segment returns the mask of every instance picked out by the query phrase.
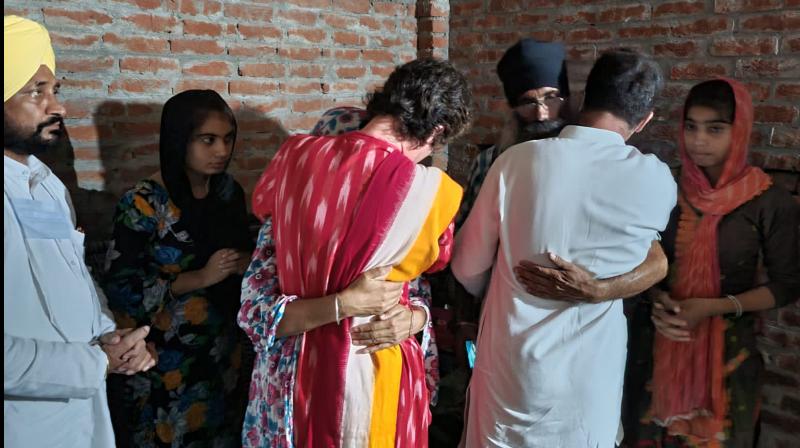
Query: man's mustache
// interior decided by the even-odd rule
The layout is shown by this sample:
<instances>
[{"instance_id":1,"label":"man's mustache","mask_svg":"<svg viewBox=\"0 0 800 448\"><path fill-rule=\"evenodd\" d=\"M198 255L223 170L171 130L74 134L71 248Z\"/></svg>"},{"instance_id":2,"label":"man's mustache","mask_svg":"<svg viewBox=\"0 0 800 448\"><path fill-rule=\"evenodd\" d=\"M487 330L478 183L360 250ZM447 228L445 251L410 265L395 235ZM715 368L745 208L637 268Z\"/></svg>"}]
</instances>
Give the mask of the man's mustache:
<instances>
[{"instance_id":1,"label":"man's mustache","mask_svg":"<svg viewBox=\"0 0 800 448\"><path fill-rule=\"evenodd\" d=\"M53 116L45 121L39 124L37 127L34 135L39 135L43 132L44 128L48 127L54 124L59 124L59 131L63 131L64 127L63 117L57 116Z\"/></svg>"}]
</instances>

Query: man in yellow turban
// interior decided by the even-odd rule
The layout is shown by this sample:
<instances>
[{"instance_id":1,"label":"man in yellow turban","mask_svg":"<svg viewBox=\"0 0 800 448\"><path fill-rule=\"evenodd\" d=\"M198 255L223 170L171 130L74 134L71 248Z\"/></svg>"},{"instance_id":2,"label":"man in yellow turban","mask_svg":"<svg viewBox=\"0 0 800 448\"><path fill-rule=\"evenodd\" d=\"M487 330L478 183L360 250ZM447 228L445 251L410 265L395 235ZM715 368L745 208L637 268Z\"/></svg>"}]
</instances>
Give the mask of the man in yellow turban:
<instances>
[{"instance_id":1,"label":"man in yellow turban","mask_svg":"<svg viewBox=\"0 0 800 448\"><path fill-rule=\"evenodd\" d=\"M110 315L105 312L104 297L98 291L83 260L83 234L76 230L69 194L62 182L34 155L58 143L65 136L63 121L65 110L57 98L59 84L55 77L55 60L48 33L38 22L8 15L4 19L4 445L10 447L114 447L114 439L106 398L105 378L108 372L133 374L155 365L155 358L144 346L149 328L116 330Z\"/></svg>"}]
</instances>

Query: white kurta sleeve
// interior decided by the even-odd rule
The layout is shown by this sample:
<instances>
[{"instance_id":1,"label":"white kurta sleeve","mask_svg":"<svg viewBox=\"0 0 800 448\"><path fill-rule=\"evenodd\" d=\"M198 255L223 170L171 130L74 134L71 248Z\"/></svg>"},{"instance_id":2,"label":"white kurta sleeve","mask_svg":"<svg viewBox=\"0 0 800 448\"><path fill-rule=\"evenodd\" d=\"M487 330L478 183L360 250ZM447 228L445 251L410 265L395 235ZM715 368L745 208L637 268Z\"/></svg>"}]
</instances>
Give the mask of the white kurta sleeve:
<instances>
[{"instance_id":1,"label":"white kurta sleeve","mask_svg":"<svg viewBox=\"0 0 800 448\"><path fill-rule=\"evenodd\" d=\"M52 342L12 336L4 333L4 397L56 399L87 399L98 393L105 393L105 374L107 366L107 357L100 347L84 343Z\"/></svg>"},{"instance_id":2,"label":"white kurta sleeve","mask_svg":"<svg viewBox=\"0 0 800 448\"><path fill-rule=\"evenodd\" d=\"M488 173L468 217L456 236L454 252L451 264L452 271L456 278L469 293L477 297L482 297L490 276L492 267L495 262L499 238L501 190L499 164L495 162Z\"/></svg>"}]
</instances>

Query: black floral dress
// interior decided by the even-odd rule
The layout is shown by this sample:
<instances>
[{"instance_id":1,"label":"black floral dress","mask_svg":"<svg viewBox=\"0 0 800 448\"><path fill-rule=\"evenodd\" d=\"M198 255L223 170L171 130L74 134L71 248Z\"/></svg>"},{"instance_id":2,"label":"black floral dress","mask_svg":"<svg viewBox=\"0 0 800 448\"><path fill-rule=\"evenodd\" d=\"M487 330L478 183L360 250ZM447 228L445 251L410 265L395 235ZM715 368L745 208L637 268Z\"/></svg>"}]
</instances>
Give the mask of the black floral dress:
<instances>
[{"instance_id":1,"label":"black floral dress","mask_svg":"<svg viewBox=\"0 0 800 448\"><path fill-rule=\"evenodd\" d=\"M118 446L153 447L219 447L238 446L246 400L246 382L249 378L249 367L242 365L244 336L236 324L241 277L231 276L219 284L175 297L169 292L170 284L182 272L201 269L216 250L227 247L248 251L252 246L247 231L247 218L242 188L234 182L232 213L224 219L228 223L224 238L213 229L203 229L203 223L189 223L172 201L164 187L152 180L143 180L126 193L118 203L114 219L113 241L107 257L104 290L119 327L152 326L146 341L155 343L159 357L157 366L149 371L132 376L113 375L109 379L109 399ZM203 210L203 200L197 200L196 208Z\"/></svg>"}]
</instances>

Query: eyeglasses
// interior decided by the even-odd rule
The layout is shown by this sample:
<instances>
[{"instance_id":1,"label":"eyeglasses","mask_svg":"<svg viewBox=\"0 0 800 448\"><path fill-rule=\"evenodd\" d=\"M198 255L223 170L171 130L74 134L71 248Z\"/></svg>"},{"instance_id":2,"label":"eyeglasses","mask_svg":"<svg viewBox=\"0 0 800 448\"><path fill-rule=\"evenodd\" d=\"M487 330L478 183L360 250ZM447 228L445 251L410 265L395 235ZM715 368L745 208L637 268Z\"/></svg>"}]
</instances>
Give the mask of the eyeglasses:
<instances>
[{"instance_id":1,"label":"eyeglasses","mask_svg":"<svg viewBox=\"0 0 800 448\"><path fill-rule=\"evenodd\" d=\"M538 109L539 107L543 107L547 109L553 109L557 108L562 104L564 100L562 97L556 95L552 95L541 99L537 98L526 98L522 99L519 105L514 109L523 110Z\"/></svg>"}]
</instances>

